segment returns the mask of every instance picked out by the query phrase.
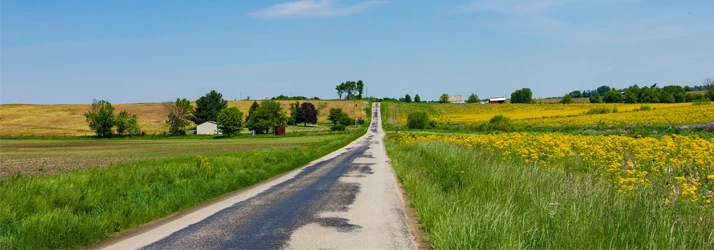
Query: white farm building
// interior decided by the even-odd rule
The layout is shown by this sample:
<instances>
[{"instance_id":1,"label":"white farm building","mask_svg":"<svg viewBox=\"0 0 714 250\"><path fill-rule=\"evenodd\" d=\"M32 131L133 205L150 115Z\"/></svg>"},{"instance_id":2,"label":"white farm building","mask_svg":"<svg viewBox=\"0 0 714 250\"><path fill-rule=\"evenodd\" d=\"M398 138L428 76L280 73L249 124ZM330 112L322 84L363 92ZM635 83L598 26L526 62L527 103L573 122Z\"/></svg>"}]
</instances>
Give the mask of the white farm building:
<instances>
[{"instance_id":1,"label":"white farm building","mask_svg":"<svg viewBox=\"0 0 714 250\"><path fill-rule=\"evenodd\" d=\"M216 122L212 121L208 121L198 125L196 128L196 134L199 135L206 135L221 134L221 132L218 128Z\"/></svg>"}]
</instances>

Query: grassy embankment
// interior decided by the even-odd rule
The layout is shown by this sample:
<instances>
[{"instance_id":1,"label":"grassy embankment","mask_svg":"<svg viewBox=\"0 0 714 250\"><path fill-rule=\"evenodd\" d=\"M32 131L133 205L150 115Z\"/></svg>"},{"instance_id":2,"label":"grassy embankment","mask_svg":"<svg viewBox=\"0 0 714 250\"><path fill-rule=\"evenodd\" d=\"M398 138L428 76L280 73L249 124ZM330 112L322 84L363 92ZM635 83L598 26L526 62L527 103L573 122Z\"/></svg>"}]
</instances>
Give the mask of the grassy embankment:
<instances>
[{"instance_id":1,"label":"grassy embankment","mask_svg":"<svg viewBox=\"0 0 714 250\"><path fill-rule=\"evenodd\" d=\"M279 138L247 138L216 140L149 140L145 141L99 140L88 142L109 142L109 149L98 145L86 147L52 147L29 154L20 150L7 152L3 146L3 160L7 154L17 159L45 161L51 164L51 159L64 158L82 161L101 160L114 157L125 157L130 159L105 168L76 169L47 175L31 176L17 174L0 179L0 249L41 249L76 248L91 245L109 237L117 232L135 227L210 200L223 194L249 186L276 175L296 168L340 148L363 134L367 130L364 125L357 132L331 135ZM42 141L20 140L9 144L35 143L39 145L48 144ZM69 143L83 143L85 140L76 140ZM200 160L194 154L203 154Z\"/></svg>"},{"instance_id":2,"label":"grassy embankment","mask_svg":"<svg viewBox=\"0 0 714 250\"><path fill-rule=\"evenodd\" d=\"M410 144L397 144L386 139L387 149L399 178L408 194L411 206L415 207L418 219L424 228L426 238L435 249L681 249L714 249L714 220L710 208L690 208L686 203L670 204L663 203L655 190L643 191L632 197L620 194L605 182L587 173L558 169L552 170L526 164L507 162L494 153L444 142L425 142Z\"/></svg>"},{"instance_id":3,"label":"grassy embankment","mask_svg":"<svg viewBox=\"0 0 714 250\"><path fill-rule=\"evenodd\" d=\"M89 108L91 100L87 100L87 104L61 104L49 105L27 104L6 104L0 105L0 135L5 136L82 136L94 134L89 129L83 115ZM143 103L139 104L115 104L115 113L125 110L137 116L141 130L148 134L158 134L167 130L165 126L166 115L162 103ZM355 117L354 106L355 102L351 101L315 100L301 101L313 103L318 108L323 102L325 106L318 117L318 123L329 123L327 117L331 108L341 108L351 117ZM228 101L228 107L238 107L245 117L253 101ZM364 109L369 103L363 101L358 103L361 110L356 113L360 117L365 116ZM279 101L286 112L295 101ZM294 127L301 130L311 130L300 128ZM249 133L245 129L242 133ZM321 126L315 129L322 129Z\"/></svg>"}]
</instances>

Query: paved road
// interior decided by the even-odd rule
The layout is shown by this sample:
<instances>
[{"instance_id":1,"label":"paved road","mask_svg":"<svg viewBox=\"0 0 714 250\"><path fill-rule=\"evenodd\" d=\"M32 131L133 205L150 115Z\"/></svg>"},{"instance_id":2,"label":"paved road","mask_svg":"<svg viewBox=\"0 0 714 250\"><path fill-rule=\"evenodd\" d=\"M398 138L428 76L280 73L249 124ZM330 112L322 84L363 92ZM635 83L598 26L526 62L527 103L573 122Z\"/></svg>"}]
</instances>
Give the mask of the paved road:
<instances>
[{"instance_id":1,"label":"paved road","mask_svg":"<svg viewBox=\"0 0 714 250\"><path fill-rule=\"evenodd\" d=\"M382 142L383 134L381 126L378 104L375 104L371 127L365 135L349 145L299 169L210 205L139 234L134 235L107 247L107 249L345 249L416 249L417 245L407 223L404 203Z\"/></svg>"}]
</instances>

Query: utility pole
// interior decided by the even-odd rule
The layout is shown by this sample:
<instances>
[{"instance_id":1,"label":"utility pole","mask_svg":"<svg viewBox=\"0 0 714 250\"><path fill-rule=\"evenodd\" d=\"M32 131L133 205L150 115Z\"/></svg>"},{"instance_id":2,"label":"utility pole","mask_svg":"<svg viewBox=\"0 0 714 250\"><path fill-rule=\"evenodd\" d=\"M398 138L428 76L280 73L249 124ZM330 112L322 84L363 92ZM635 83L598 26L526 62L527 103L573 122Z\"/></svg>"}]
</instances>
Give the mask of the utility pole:
<instances>
[{"instance_id":1,"label":"utility pole","mask_svg":"<svg viewBox=\"0 0 714 250\"><path fill-rule=\"evenodd\" d=\"M355 110L355 128L357 128L357 117L358 119L357 112L357 104L355 100L354 104Z\"/></svg>"}]
</instances>

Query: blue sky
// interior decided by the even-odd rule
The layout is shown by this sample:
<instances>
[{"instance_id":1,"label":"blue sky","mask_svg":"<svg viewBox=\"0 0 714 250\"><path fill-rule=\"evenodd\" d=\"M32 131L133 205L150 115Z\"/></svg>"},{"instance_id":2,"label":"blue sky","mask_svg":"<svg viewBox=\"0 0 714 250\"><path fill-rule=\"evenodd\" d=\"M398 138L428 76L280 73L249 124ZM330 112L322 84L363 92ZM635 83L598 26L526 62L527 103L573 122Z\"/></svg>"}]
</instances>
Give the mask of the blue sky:
<instances>
[{"instance_id":1,"label":"blue sky","mask_svg":"<svg viewBox=\"0 0 714 250\"><path fill-rule=\"evenodd\" d=\"M699 85L703 78L714 76L714 1L576 0L394 1L367 0L235 1L104 0L90 1L30 1L4 0L1 5L0 68L0 103L88 103L95 98L118 103L157 102L183 97L194 100L214 88L228 99L250 96L257 99L284 94L338 98L333 86L347 80L364 80L370 95L393 97L418 94L425 100L436 100L441 93L468 95L476 92L480 97L507 96L516 89L530 87L536 97L560 96L574 89L593 89L601 85L624 87L631 85Z\"/></svg>"}]
</instances>

